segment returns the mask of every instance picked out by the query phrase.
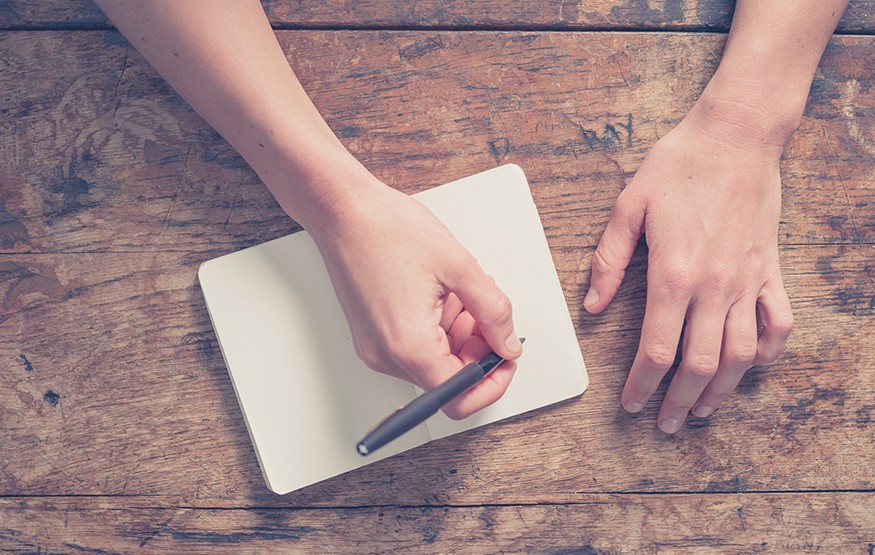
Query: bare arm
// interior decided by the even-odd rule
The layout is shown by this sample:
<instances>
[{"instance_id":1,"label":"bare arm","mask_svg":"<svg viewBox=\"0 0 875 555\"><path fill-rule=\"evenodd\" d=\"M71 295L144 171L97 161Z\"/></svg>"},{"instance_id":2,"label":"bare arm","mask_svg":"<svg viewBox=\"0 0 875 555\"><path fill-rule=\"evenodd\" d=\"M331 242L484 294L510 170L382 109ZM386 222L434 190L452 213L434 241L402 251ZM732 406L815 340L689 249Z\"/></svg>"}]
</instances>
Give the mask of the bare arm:
<instances>
[{"instance_id":1,"label":"bare arm","mask_svg":"<svg viewBox=\"0 0 875 555\"><path fill-rule=\"evenodd\" d=\"M753 145L758 142L783 148L800 122L815 71L829 39L849 0L821 0L814 2L800 2L792 0L742 0L737 3L736 11L721 63L700 99L713 116L746 128L737 131L748 134Z\"/></svg>"},{"instance_id":2,"label":"bare arm","mask_svg":"<svg viewBox=\"0 0 875 555\"><path fill-rule=\"evenodd\" d=\"M333 178L342 173L361 177L369 174L346 150L335 136L310 100L290 67L258 0L215 1L151 1L147 2L99 0L100 6L131 43L189 104L241 154L258 174L287 213L308 229L331 224L329 220L334 214L330 208L337 200L367 186L361 182L355 186Z\"/></svg>"},{"instance_id":3,"label":"bare arm","mask_svg":"<svg viewBox=\"0 0 875 555\"><path fill-rule=\"evenodd\" d=\"M640 236L645 233L649 249L647 302L639 347L622 395L622 404L629 412L640 412L674 362L683 327L682 359L658 414L659 428L668 433L678 432L689 412L705 418L728 396L751 365L771 364L781 355L794 319L780 273L777 244L781 197L779 162L784 147L800 121L816 66L848 0L800 2L793 0L740 0L720 66L687 117L655 145L630 183L618 198L609 223L593 256L591 286L584 303L587 310L596 313L605 309L615 295ZM757 336L756 311L765 325Z\"/></svg>"},{"instance_id":4,"label":"bare arm","mask_svg":"<svg viewBox=\"0 0 875 555\"><path fill-rule=\"evenodd\" d=\"M115 25L182 97L239 151L264 182L285 211L308 230L318 245L350 327L357 354L371 367L430 389L490 349L511 361L523 350L513 331L510 302L452 235L423 205L380 182L349 154L324 121L292 72L258 0L98 0ZM514 365L509 363L443 410L452 417L463 417L497 400L509 385Z\"/></svg>"}]
</instances>

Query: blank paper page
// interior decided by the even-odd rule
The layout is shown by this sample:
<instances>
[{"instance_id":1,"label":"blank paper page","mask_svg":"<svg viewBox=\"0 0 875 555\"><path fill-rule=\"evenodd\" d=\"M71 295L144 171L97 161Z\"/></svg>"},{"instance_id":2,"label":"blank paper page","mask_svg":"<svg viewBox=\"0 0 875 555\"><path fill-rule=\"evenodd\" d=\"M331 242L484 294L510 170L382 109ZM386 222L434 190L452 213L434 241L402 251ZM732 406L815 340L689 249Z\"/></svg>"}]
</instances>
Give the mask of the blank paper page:
<instances>
[{"instance_id":1,"label":"blank paper page","mask_svg":"<svg viewBox=\"0 0 875 555\"><path fill-rule=\"evenodd\" d=\"M512 299L517 332L527 338L525 353L509 391L498 403L462 422L453 422L440 414L366 458L357 455L355 445L373 425L416 396L413 385L369 370L355 356L349 329L316 246L305 231L209 261L201 266L199 277L213 324L268 487L278 493L285 493L381 459L427 442L430 437L442 437L581 394L588 383L582 357L535 206L522 170L510 164L415 195L421 202L432 209Z\"/></svg>"},{"instance_id":2,"label":"blank paper page","mask_svg":"<svg viewBox=\"0 0 875 555\"><path fill-rule=\"evenodd\" d=\"M426 422L432 440L538 408L581 394L587 387L588 381L578 341L538 214L523 172L517 165L507 165L418 194L416 198L428 206L475 256L483 269L492 276L512 302L515 328L519 336L526 337L523 356L518 360L518 369L505 395L496 403L462 421L453 421L440 413Z\"/></svg>"},{"instance_id":3,"label":"blank paper page","mask_svg":"<svg viewBox=\"0 0 875 555\"><path fill-rule=\"evenodd\" d=\"M355 445L366 432L396 407L415 398L411 384L369 370L355 355L347 324L317 248L307 233L297 233L202 264L199 277L213 324L268 487L273 491L282 494L373 462L429 441L425 426L420 426L366 459L355 452Z\"/></svg>"}]
</instances>

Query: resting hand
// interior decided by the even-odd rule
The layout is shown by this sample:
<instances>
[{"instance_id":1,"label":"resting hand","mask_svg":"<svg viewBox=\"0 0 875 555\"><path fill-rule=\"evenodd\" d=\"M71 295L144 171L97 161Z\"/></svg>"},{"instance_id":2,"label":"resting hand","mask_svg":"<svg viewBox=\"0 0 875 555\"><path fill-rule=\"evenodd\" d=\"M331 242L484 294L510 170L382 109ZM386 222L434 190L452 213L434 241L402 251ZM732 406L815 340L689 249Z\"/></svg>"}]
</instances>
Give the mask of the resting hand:
<instances>
[{"instance_id":1,"label":"resting hand","mask_svg":"<svg viewBox=\"0 0 875 555\"><path fill-rule=\"evenodd\" d=\"M583 305L592 313L604 311L616 293L640 236L644 232L649 249L646 308L639 347L622 395L622 404L629 413L640 411L675 361L678 342L684 329L681 362L666 394L657 420L664 433L678 432L690 409L695 416L706 417L730 394L750 366L772 363L781 353L794 321L780 273L777 242L781 197L779 162L783 145L751 140L745 126L730 118L721 118L702 100L677 127L657 142L630 183L617 199L612 216L593 257L591 285ZM764 328L758 338L756 314L758 309Z\"/></svg>"},{"instance_id":2,"label":"resting hand","mask_svg":"<svg viewBox=\"0 0 875 555\"><path fill-rule=\"evenodd\" d=\"M372 369L410 381L426 390L432 389L460 370L463 365L480 358L491 349L508 360L516 359L523 350L513 330L510 301L442 223L424 206L414 199L384 185L368 174L355 187L356 194L343 197L330 210L338 215L335 225L309 228L322 254L350 328L357 355ZM515 369L515 363L504 363L480 383L443 409L450 418L463 418L496 401L507 389Z\"/></svg>"}]
</instances>

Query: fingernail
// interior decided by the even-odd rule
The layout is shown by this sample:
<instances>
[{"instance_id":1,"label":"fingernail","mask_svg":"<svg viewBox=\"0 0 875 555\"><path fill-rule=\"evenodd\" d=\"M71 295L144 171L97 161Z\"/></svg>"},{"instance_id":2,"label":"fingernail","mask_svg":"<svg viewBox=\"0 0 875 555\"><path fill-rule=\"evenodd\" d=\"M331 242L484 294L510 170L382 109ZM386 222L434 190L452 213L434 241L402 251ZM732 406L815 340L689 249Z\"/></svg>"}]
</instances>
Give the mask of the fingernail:
<instances>
[{"instance_id":1,"label":"fingernail","mask_svg":"<svg viewBox=\"0 0 875 555\"><path fill-rule=\"evenodd\" d=\"M698 405L693 408L691 412L697 417L701 418L705 418L709 416L714 412L715 408L705 405Z\"/></svg>"},{"instance_id":2,"label":"fingernail","mask_svg":"<svg viewBox=\"0 0 875 555\"><path fill-rule=\"evenodd\" d=\"M636 413L642 410L642 404L635 402L628 402L623 405L626 411L632 413Z\"/></svg>"},{"instance_id":3,"label":"fingernail","mask_svg":"<svg viewBox=\"0 0 875 555\"><path fill-rule=\"evenodd\" d=\"M660 429L664 432L669 434L673 434L677 432L680 428L680 424L679 420L675 419L663 419L659 424Z\"/></svg>"},{"instance_id":4,"label":"fingernail","mask_svg":"<svg viewBox=\"0 0 875 555\"><path fill-rule=\"evenodd\" d=\"M591 287L587 293L584 300L584 306L588 307L594 304L598 301L599 297L599 293L596 287Z\"/></svg>"},{"instance_id":5,"label":"fingernail","mask_svg":"<svg viewBox=\"0 0 875 555\"><path fill-rule=\"evenodd\" d=\"M506 340L506 347L510 350L514 352L520 352L522 349L522 345L520 341L515 334L511 334Z\"/></svg>"}]
</instances>

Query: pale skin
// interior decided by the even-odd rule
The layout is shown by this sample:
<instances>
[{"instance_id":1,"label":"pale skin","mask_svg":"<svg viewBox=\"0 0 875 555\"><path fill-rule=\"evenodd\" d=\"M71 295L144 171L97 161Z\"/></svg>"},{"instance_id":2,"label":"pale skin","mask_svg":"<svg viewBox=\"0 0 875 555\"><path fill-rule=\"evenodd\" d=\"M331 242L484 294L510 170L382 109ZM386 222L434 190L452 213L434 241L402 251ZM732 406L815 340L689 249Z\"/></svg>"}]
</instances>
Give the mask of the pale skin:
<instances>
[{"instance_id":1,"label":"pale skin","mask_svg":"<svg viewBox=\"0 0 875 555\"><path fill-rule=\"evenodd\" d=\"M657 418L662 431L676 433L689 412L707 417L734 388L750 365L772 363L781 353L792 326L792 314L779 272L776 229L780 212L779 156L801 117L814 70L847 0L800 3L796 0L739 1L729 40L719 69L686 119L657 143L616 203L612 217L593 257L591 286L584 308L593 313L604 311L615 295L639 237L645 233L649 248L648 295L640 345L621 399L624 408L635 413L643 407L673 363L682 327L686 321L682 360ZM369 367L430 389L490 349L513 362L523 351L513 327L511 303L471 256L423 205L377 180L343 147L307 96L288 63L257 0L98 1L113 23L170 84L248 161L284 210L310 232L320 249L350 328L357 353ZM463 418L495 402L507 388L516 368L510 361L444 410L452 418ZM757 338L756 309L765 327Z\"/></svg>"},{"instance_id":2,"label":"pale skin","mask_svg":"<svg viewBox=\"0 0 875 555\"><path fill-rule=\"evenodd\" d=\"M523 350L513 328L511 302L464 248L422 204L379 181L346 150L312 104L289 65L258 0L114 1L99 2L114 24L184 99L247 160L286 212L312 235L323 257L349 325L356 352L369 367L431 389L459 370L462 366L492 350L512 362ZM492 372L486 379L443 409L450 418L463 418L496 401L506 391L516 367L510 361Z\"/></svg>"},{"instance_id":3,"label":"pale skin","mask_svg":"<svg viewBox=\"0 0 875 555\"><path fill-rule=\"evenodd\" d=\"M800 120L817 63L848 1L739 0L720 67L688 115L677 127L657 142L616 203L608 225L593 256L591 285L583 306L595 314L605 309L616 293L640 236L644 233L648 246L647 300L639 347L621 397L623 407L634 414L642 409L673 364L683 328L680 363L656 419L662 432L676 433L689 413L707 418L734 389L750 366L774 363L783 350L794 321L781 276L776 242L781 202L780 156ZM758 337L756 319L758 309L764 329Z\"/></svg>"}]
</instances>

